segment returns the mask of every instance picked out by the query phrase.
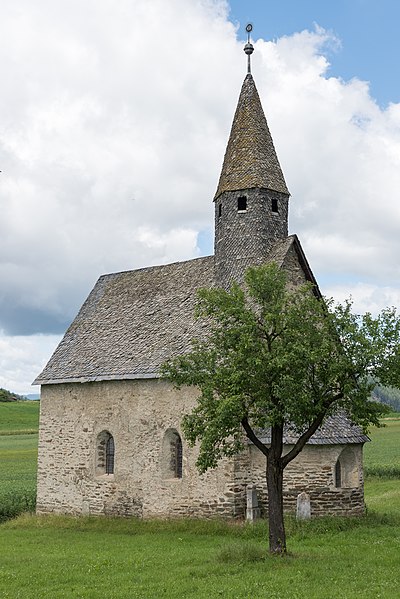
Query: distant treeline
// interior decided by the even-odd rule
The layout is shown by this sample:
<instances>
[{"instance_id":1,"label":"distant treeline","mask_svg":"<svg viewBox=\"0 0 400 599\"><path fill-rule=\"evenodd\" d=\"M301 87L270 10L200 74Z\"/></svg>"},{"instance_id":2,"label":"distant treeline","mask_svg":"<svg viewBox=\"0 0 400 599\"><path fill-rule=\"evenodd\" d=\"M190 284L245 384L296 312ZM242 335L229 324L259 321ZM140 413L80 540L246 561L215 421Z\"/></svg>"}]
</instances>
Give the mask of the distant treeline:
<instances>
[{"instance_id":1,"label":"distant treeline","mask_svg":"<svg viewBox=\"0 0 400 599\"><path fill-rule=\"evenodd\" d=\"M400 390L392 387L388 387L376 386L373 392L373 398L378 401L391 407L394 412L400 412Z\"/></svg>"},{"instance_id":2,"label":"distant treeline","mask_svg":"<svg viewBox=\"0 0 400 599\"><path fill-rule=\"evenodd\" d=\"M2 388L0 388L0 402L8 402L21 400L25 400L26 398Z\"/></svg>"}]
</instances>

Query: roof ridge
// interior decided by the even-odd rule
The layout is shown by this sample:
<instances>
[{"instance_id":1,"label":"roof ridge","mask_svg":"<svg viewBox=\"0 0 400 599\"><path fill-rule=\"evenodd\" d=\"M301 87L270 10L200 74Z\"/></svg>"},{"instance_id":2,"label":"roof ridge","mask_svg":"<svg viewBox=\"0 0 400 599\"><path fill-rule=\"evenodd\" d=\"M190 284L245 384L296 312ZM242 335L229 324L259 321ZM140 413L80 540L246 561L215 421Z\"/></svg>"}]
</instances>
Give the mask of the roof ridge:
<instances>
[{"instance_id":1,"label":"roof ridge","mask_svg":"<svg viewBox=\"0 0 400 599\"><path fill-rule=\"evenodd\" d=\"M170 267L178 265L183 265L190 262L210 259L214 259L214 255L209 255L205 256L200 256L193 258L185 260L179 260L162 264L158 264L145 267L141 267L134 269L130 269L126 270L107 273L100 275L98 280L109 277L136 272L144 272L166 267Z\"/></svg>"}]
</instances>

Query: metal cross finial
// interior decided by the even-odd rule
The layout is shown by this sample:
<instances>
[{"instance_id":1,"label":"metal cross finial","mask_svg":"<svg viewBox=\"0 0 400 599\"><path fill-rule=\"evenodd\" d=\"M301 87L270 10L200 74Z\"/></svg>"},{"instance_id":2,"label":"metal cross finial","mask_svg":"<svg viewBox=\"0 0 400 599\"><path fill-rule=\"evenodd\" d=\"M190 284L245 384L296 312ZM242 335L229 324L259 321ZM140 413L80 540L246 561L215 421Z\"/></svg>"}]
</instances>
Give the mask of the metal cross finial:
<instances>
[{"instance_id":1,"label":"metal cross finial","mask_svg":"<svg viewBox=\"0 0 400 599\"><path fill-rule=\"evenodd\" d=\"M250 41L250 32L252 31L253 27L251 23L250 23L246 25L246 31L248 35L247 43L246 44L244 48L244 52L245 52L248 58L247 71L248 74L251 74L251 68L250 57L254 50L254 48Z\"/></svg>"}]
</instances>

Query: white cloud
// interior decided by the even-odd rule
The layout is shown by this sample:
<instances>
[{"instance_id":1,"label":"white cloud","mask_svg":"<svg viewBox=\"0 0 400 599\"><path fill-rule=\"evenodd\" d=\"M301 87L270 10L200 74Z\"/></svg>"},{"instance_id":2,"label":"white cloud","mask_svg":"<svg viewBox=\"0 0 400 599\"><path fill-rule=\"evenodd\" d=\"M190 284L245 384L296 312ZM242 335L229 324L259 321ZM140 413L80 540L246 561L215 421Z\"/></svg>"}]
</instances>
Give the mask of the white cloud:
<instances>
[{"instance_id":1,"label":"white cloud","mask_svg":"<svg viewBox=\"0 0 400 599\"><path fill-rule=\"evenodd\" d=\"M62 337L51 335L21 336L7 336L0 330L0 388L5 388L19 394L24 395L31 393L35 393L39 389L31 387L31 384L38 374L43 368L49 357L56 347Z\"/></svg>"},{"instance_id":2,"label":"white cloud","mask_svg":"<svg viewBox=\"0 0 400 599\"><path fill-rule=\"evenodd\" d=\"M4 328L0 348L8 360L0 374L10 380L8 387L36 376L9 347L18 347L27 333L62 333L100 274L198 256L200 240L208 239L213 219L213 197L246 62L233 25L226 20L227 3L208 0L118 0L72 0L4 1L0 23L0 54L2 73L0 144L0 327ZM400 238L400 105L392 104L384 111L371 99L367 83L355 79L347 82L331 77L324 49L339 42L318 27L314 32L303 32L271 42L257 41L253 61L253 71L292 197L290 227L299 236L317 276L352 282L345 289L359 290L379 306L391 298L398 303ZM40 335L31 339L36 354L50 350ZM343 287L330 287L339 297ZM371 285L371 294L362 285ZM22 375L25 368L33 374Z\"/></svg>"},{"instance_id":3,"label":"white cloud","mask_svg":"<svg viewBox=\"0 0 400 599\"><path fill-rule=\"evenodd\" d=\"M376 316L382 310L387 307L400 307L400 288L390 287L379 287L375 285L360 282L356 284L340 285L334 285L326 289L325 297L335 297L335 301L343 303L350 298L352 302L353 311L357 314L362 314L368 312Z\"/></svg>"},{"instance_id":4,"label":"white cloud","mask_svg":"<svg viewBox=\"0 0 400 599\"><path fill-rule=\"evenodd\" d=\"M399 269L397 257L400 253L400 203L398 199L400 191L400 105L391 104L386 110L380 109L369 93L368 84L355 79L347 82L329 76L328 61L319 55L331 37L319 28L315 33L306 32L278 40L276 44L260 42L261 77L257 78L289 187L293 195L291 202L291 228L299 234L315 272L331 272L358 277L371 277L383 284L393 284L399 280Z\"/></svg>"}]
</instances>

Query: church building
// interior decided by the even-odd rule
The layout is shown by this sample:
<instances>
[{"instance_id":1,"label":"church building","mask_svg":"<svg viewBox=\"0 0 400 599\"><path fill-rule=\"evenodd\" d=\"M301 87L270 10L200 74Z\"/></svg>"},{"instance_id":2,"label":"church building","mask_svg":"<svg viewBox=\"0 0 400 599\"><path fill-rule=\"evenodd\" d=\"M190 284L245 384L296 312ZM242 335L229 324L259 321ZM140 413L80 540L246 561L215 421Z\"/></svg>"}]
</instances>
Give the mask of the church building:
<instances>
[{"instance_id":1,"label":"church building","mask_svg":"<svg viewBox=\"0 0 400 599\"><path fill-rule=\"evenodd\" d=\"M254 47L248 42L244 48L248 58L248 71L241 89L215 197L215 244L214 255L171 264L103 275L99 279L43 371L33 383L42 385L39 445L37 511L41 513L106 514L145 517L210 517L241 518L246 514L246 489L256 488L262 515L269 509L265 478L265 456L249 442L244 452L233 458L224 458L216 469L201 475L196 470L197 449L188 447L181 431L182 416L194 407L197 393L193 388L177 389L159 376L160 365L170 357L190 351L190 339L206 334L204 323L193 318L198 288L216 286L228 288L233 280L241 281L247 266L273 262L286 271L291 284L312 283L318 295L318 286L296 235L288 235L288 214L289 194L250 68L250 55ZM362 446L369 439L344 416L330 417L313 436L298 457L284 471L284 497L286 511L294 511L298 494L305 492L310 496L312 515L364 513ZM284 441L289 448L296 441L288 435Z\"/></svg>"}]
</instances>

